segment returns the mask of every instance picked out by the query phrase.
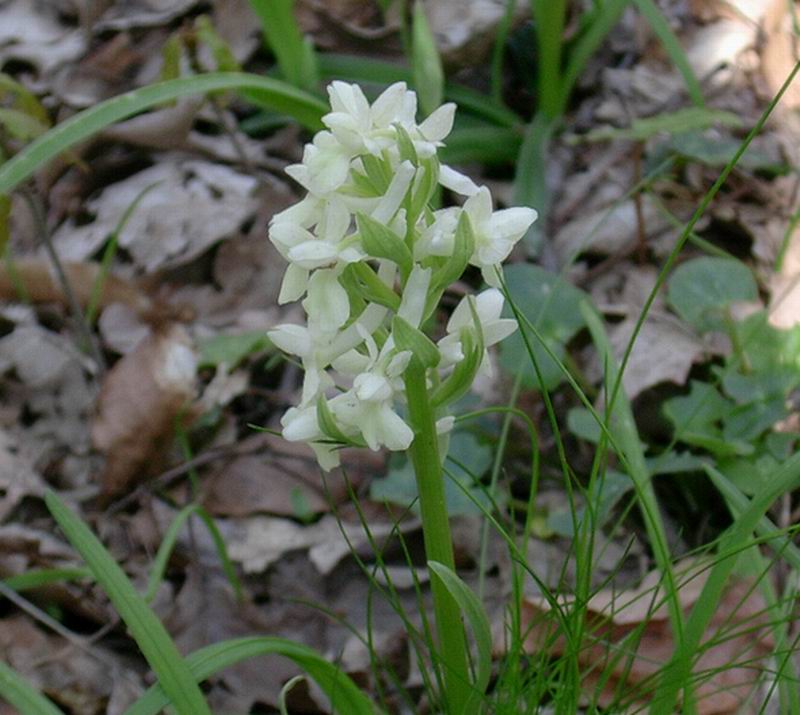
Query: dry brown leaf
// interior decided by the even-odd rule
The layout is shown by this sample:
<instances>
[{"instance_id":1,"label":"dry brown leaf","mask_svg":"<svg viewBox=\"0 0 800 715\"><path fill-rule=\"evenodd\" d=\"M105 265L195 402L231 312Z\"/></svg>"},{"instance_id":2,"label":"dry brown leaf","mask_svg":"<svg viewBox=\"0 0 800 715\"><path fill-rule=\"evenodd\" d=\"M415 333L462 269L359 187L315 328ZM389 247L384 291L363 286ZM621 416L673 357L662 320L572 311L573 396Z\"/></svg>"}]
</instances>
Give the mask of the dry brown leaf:
<instances>
[{"instance_id":1,"label":"dry brown leaf","mask_svg":"<svg viewBox=\"0 0 800 715\"><path fill-rule=\"evenodd\" d=\"M763 21L763 30L765 39L762 45L761 68L772 95L776 94L789 75L798 59L796 40L792 27L793 20L790 5L784 0L773 0L764 3L767 9ZM800 86L794 81L787 90L782 99L784 106L795 108L800 106Z\"/></svg>"},{"instance_id":2,"label":"dry brown leaf","mask_svg":"<svg viewBox=\"0 0 800 715\"><path fill-rule=\"evenodd\" d=\"M665 602L665 592L660 574L652 572L637 589L599 591L587 604L586 635L577 659L585 669L582 686L586 696L605 706L624 698L628 706L644 707L652 693L654 679L672 655L674 645ZM741 712L761 674L765 658L773 644L764 599L751 582L738 578L729 583L715 611L704 637L705 649L695 664L694 671L698 678L695 693L699 715L731 715ZM528 652L546 651L555 656L565 653L569 646L550 611L550 605L542 596L523 601L523 631L526 635L525 647ZM708 577L708 565L696 561L676 567L679 583L678 597L685 614L694 606ZM633 641L624 641L633 634ZM620 653L630 654L619 659Z\"/></svg>"},{"instance_id":3,"label":"dry brown leaf","mask_svg":"<svg viewBox=\"0 0 800 715\"><path fill-rule=\"evenodd\" d=\"M92 439L95 447L107 456L106 468L101 477L102 494L107 498L125 490L133 483L151 475L166 462L166 451L173 439L177 421L195 394L196 358L189 336L181 326L173 325L162 329L144 339L135 350L121 359L106 376L97 405L97 413L92 426Z\"/></svg>"},{"instance_id":4,"label":"dry brown leaf","mask_svg":"<svg viewBox=\"0 0 800 715\"><path fill-rule=\"evenodd\" d=\"M16 281L23 286L29 300L34 303L59 303L67 306L68 300L63 287L54 274L51 262L44 258L25 258L14 260L12 276L7 263L0 264L0 300L16 302L20 298ZM124 304L141 317L151 317L165 309L134 283L108 273L104 279L103 288L98 297L98 304L100 308L116 303ZM89 262L64 262L62 266L71 290L79 305L84 308L90 304L95 286L103 270L99 263Z\"/></svg>"},{"instance_id":5,"label":"dry brown leaf","mask_svg":"<svg viewBox=\"0 0 800 715\"><path fill-rule=\"evenodd\" d=\"M110 650L96 645L84 650L71 646L62 639L51 635L36 627L26 616L21 615L0 620L0 658L24 676L37 688L61 707L82 715L116 715L131 705L144 690L140 675L126 665L124 658ZM117 702L114 710L109 705L109 698Z\"/></svg>"},{"instance_id":6,"label":"dry brown leaf","mask_svg":"<svg viewBox=\"0 0 800 715\"><path fill-rule=\"evenodd\" d=\"M42 497L46 486L37 472L28 464L16 454L17 450L13 440L5 431L0 430L0 523L5 519L22 499L28 496Z\"/></svg>"},{"instance_id":7,"label":"dry brown leaf","mask_svg":"<svg viewBox=\"0 0 800 715\"><path fill-rule=\"evenodd\" d=\"M52 74L59 67L78 58L85 51L87 44L87 36L82 29L65 25L60 21L58 8L55 3L37 3L30 0L14 0L0 4L0 65L5 65L10 59L29 63L42 75Z\"/></svg>"},{"instance_id":8,"label":"dry brown leaf","mask_svg":"<svg viewBox=\"0 0 800 715\"><path fill-rule=\"evenodd\" d=\"M107 187L98 197L87 202L87 209L97 215L93 222L78 227L69 220L54 232L53 241L63 260L71 261L84 260L102 246L137 198L139 202L119 236L119 246L128 252L137 266L145 272L184 265L203 253L215 243L236 233L243 223L256 212L258 201L253 195L258 181L226 166L208 162L165 156L158 164Z\"/></svg>"}]
</instances>

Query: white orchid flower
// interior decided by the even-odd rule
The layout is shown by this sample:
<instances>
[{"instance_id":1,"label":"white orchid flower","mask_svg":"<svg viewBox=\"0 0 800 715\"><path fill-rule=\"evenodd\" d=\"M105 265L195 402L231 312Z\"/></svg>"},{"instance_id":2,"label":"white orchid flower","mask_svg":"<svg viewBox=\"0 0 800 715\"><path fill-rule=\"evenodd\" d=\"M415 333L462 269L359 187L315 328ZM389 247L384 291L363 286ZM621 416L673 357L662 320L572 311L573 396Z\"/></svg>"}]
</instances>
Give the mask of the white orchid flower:
<instances>
[{"instance_id":1,"label":"white orchid flower","mask_svg":"<svg viewBox=\"0 0 800 715\"><path fill-rule=\"evenodd\" d=\"M351 226L352 216L342 200L333 199L325 203L321 212L311 216L311 210L306 220L316 223L316 233L289 219L282 213L279 220L274 219L270 227L269 238L289 264L282 283L279 298L281 304L301 299L308 287L310 272L315 269L332 267L338 264L355 262L365 257L357 245L347 239L346 235Z\"/></svg>"},{"instance_id":2,"label":"white orchid flower","mask_svg":"<svg viewBox=\"0 0 800 715\"><path fill-rule=\"evenodd\" d=\"M305 146L302 163L290 165L286 169L286 173L312 194L319 197L328 195L335 191L345 183L349 177L350 165L354 153L344 145L340 143L332 133L323 131L318 133L311 144Z\"/></svg>"},{"instance_id":3,"label":"white orchid flower","mask_svg":"<svg viewBox=\"0 0 800 715\"><path fill-rule=\"evenodd\" d=\"M312 330L305 326L293 324L284 324L269 330L267 334L272 343L282 351L300 358L304 369L304 379L300 406L306 406L313 403L317 397L334 384L332 379L325 369L330 363L327 357L333 337L331 334Z\"/></svg>"},{"instance_id":4,"label":"white orchid flower","mask_svg":"<svg viewBox=\"0 0 800 715\"><path fill-rule=\"evenodd\" d=\"M402 388L402 375L412 355L407 351L378 355L367 370L355 376L352 389L330 400L329 405L331 412L346 433L357 429L369 448L376 452L383 445L392 450L406 450L414 439L413 431L393 408L396 395Z\"/></svg>"},{"instance_id":5,"label":"white orchid flower","mask_svg":"<svg viewBox=\"0 0 800 715\"><path fill-rule=\"evenodd\" d=\"M488 188L482 186L478 192L468 198L463 208L469 217L475 238L475 251L469 263L482 269L484 279L490 286L499 287L499 281L494 268L506 259L515 245L537 218L537 212L533 209L525 207L516 207L492 212L492 200Z\"/></svg>"},{"instance_id":6,"label":"white orchid flower","mask_svg":"<svg viewBox=\"0 0 800 715\"><path fill-rule=\"evenodd\" d=\"M421 229L419 236L414 245L414 258L419 261L429 256L452 257L455 244L455 233L461 210L457 208L452 207L438 210L433 213L433 222Z\"/></svg>"},{"instance_id":7,"label":"white orchid flower","mask_svg":"<svg viewBox=\"0 0 800 715\"><path fill-rule=\"evenodd\" d=\"M503 340L517 329L517 321L501 318L504 301L503 295L497 288L490 288L475 296L467 296L460 301L447 323L447 335L436 344L442 356L442 366L453 365L464 359L463 349L461 343L461 332L463 328L474 329L475 323L469 301L474 301L474 310L480 326L484 347L487 348ZM488 353L485 349L480 370L489 371Z\"/></svg>"},{"instance_id":8,"label":"white orchid flower","mask_svg":"<svg viewBox=\"0 0 800 715\"><path fill-rule=\"evenodd\" d=\"M320 466L326 472L340 465L339 451L334 445L326 443L327 438L320 428L318 423L316 406L312 405L304 408L291 407L281 418L282 434L287 441L300 441L307 442L313 450Z\"/></svg>"}]
</instances>

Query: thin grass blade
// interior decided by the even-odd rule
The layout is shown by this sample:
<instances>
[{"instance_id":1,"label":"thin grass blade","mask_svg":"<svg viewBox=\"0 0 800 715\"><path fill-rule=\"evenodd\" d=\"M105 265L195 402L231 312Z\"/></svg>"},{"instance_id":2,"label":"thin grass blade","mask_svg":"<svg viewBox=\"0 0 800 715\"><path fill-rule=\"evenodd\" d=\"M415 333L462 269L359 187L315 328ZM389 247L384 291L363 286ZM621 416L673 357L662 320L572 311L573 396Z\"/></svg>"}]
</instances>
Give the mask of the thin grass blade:
<instances>
[{"instance_id":1,"label":"thin grass blade","mask_svg":"<svg viewBox=\"0 0 800 715\"><path fill-rule=\"evenodd\" d=\"M18 710L21 715L64 715L63 711L56 706L48 699L36 691L24 678L2 662L0 662L0 699L4 699L11 705Z\"/></svg>"},{"instance_id":2,"label":"thin grass blade","mask_svg":"<svg viewBox=\"0 0 800 715\"><path fill-rule=\"evenodd\" d=\"M660 41L671 61L681 74L691 101L698 107L703 107L705 102L700 84L684 50L679 41L662 12L653 0L633 0L638 9Z\"/></svg>"},{"instance_id":3,"label":"thin grass blade","mask_svg":"<svg viewBox=\"0 0 800 715\"><path fill-rule=\"evenodd\" d=\"M51 490L45 494L46 505L72 545L82 556L135 639L142 653L159 679L169 699L179 715L212 715L187 663L183 659L164 627L137 592L120 567L91 531Z\"/></svg>"},{"instance_id":4,"label":"thin grass blade","mask_svg":"<svg viewBox=\"0 0 800 715\"><path fill-rule=\"evenodd\" d=\"M164 576L168 562L176 543L181 529L191 516L196 515L203 521L211 536L220 557L225 574L234 590L237 599L241 599L242 595L241 583L230 559L222 536L213 520L204 508L196 504L191 504L181 510L174 518L163 538L153 563L148 581L148 585L144 597L148 603L154 599L159 586Z\"/></svg>"}]
</instances>

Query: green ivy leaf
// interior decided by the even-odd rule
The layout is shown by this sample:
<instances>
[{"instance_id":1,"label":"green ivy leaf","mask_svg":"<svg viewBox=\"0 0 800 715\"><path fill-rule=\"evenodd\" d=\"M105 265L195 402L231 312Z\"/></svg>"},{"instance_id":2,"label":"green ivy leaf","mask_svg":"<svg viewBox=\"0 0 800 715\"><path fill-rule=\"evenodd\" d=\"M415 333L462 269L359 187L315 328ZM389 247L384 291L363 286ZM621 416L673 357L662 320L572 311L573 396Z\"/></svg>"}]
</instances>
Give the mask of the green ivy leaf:
<instances>
[{"instance_id":1,"label":"green ivy leaf","mask_svg":"<svg viewBox=\"0 0 800 715\"><path fill-rule=\"evenodd\" d=\"M586 294L558 275L532 264L517 264L505 268L506 282L510 296L519 311L535 326L545 344L560 359L564 356L567 344L586 324L580 309L580 303L587 298ZM519 330L502 342L500 364L514 376L523 365L522 379L525 385L532 388L552 389L562 382L563 374L559 366L550 357L540 342L522 323ZM522 337L522 330L526 334L542 374L543 383L540 387L529 355ZM505 311L506 317L513 317L508 305Z\"/></svg>"},{"instance_id":2,"label":"green ivy leaf","mask_svg":"<svg viewBox=\"0 0 800 715\"><path fill-rule=\"evenodd\" d=\"M738 260L719 257L706 256L688 261L677 268L669 279L667 296L669 302L678 315L700 331L714 330L723 327L724 310L734 302L743 301L752 301L758 299L758 288L749 268Z\"/></svg>"}]
</instances>

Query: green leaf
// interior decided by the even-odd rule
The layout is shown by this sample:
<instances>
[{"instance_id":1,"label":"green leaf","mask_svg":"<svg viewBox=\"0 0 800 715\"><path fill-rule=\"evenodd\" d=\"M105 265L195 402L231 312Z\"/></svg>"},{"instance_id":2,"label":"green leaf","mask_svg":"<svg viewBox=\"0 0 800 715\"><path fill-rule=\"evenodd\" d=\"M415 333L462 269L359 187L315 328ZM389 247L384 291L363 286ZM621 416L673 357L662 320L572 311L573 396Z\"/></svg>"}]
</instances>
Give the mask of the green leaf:
<instances>
[{"instance_id":1,"label":"green leaf","mask_svg":"<svg viewBox=\"0 0 800 715\"><path fill-rule=\"evenodd\" d=\"M506 283L510 297L519 310L537 329L543 341L559 359L565 354L565 346L586 323L580 310L580 302L587 296L558 275L532 264L517 264L505 268ZM558 365L547 353L535 336L531 335L529 339L545 384L539 385L520 331L525 330L525 326L521 325L520 330L508 337L500 346L500 364L512 375L516 375L522 366L522 378L525 385L533 388L552 389L563 381L563 373ZM506 307L506 315L511 316L510 308Z\"/></svg>"},{"instance_id":2,"label":"green leaf","mask_svg":"<svg viewBox=\"0 0 800 715\"><path fill-rule=\"evenodd\" d=\"M92 579L92 573L88 568L67 567L63 568L41 569L32 569L20 574L8 577L2 581L7 586L17 591L21 591L35 589L55 583L66 581L74 581Z\"/></svg>"},{"instance_id":3,"label":"green leaf","mask_svg":"<svg viewBox=\"0 0 800 715\"><path fill-rule=\"evenodd\" d=\"M254 12L260 20L265 43L274 54L281 72L286 80L295 86L307 90L314 90L319 82L319 77L316 54L311 43L304 39L294 15L293 0L250 0L250 4Z\"/></svg>"},{"instance_id":4,"label":"green leaf","mask_svg":"<svg viewBox=\"0 0 800 715\"><path fill-rule=\"evenodd\" d=\"M202 681L214 674L241 661L264 655L276 654L291 659L314 680L331 700L333 711L342 715L377 715L381 712L357 687L346 673L330 663L312 649L285 639L272 637L252 637L226 641L203 648L189 655L186 660L192 675L197 681ZM160 683L148 690L124 715L157 715L170 703Z\"/></svg>"},{"instance_id":5,"label":"green leaf","mask_svg":"<svg viewBox=\"0 0 800 715\"><path fill-rule=\"evenodd\" d=\"M412 140L408 133L400 123L395 123L395 127L397 134L399 155L401 161L410 161L415 167L419 165L419 159Z\"/></svg>"},{"instance_id":6,"label":"green leaf","mask_svg":"<svg viewBox=\"0 0 800 715\"><path fill-rule=\"evenodd\" d=\"M39 693L20 675L0 660L0 697L14 707L22 715L64 715L63 711L57 707L48 699Z\"/></svg>"},{"instance_id":7,"label":"green leaf","mask_svg":"<svg viewBox=\"0 0 800 715\"><path fill-rule=\"evenodd\" d=\"M408 276L412 268L413 260L410 250L401 237L400 237L389 228L381 223L360 212L356 215L358 227L364 249L373 258L384 258L392 261L398 265L404 277Z\"/></svg>"},{"instance_id":8,"label":"green leaf","mask_svg":"<svg viewBox=\"0 0 800 715\"><path fill-rule=\"evenodd\" d=\"M372 268L366 262L357 262L348 265L345 270L345 288L352 288L361 297L370 302L374 302L389 308L395 311L399 309L401 302L400 296L382 281Z\"/></svg>"},{"instance_id":9,"label":"green leaf","mask_svg":"<svg viewBox=\"0 0 800 715\"><path fill-rule=\"evenodd\" d=\"M483 604L473 592L454 571L443 564L435 561L428 561L428 567L440 580L456 602L469 623L473 634L477 651L477 657L475 661L475 681L472 685L468 707L465 708L464 713L478 712L480 708L480 703L488 685L491 674L492 648L492 636L490 623Z\"/></svg>"},{"instance_id":10,"label":"green leaf","mask_svg":"<svg viewBox=\"0 0 800 715\"><path fill-rule=\"evenodd\" d=\"M135 639L142 653L154 671L170 701L179 715L211 715L209 708L189 668L161 623L139 595L122 570L91 531L51 490L45 494L46 505L72 545L82 556Z\"/></svg>"},{"instance_id":11,"label":"green leaf","mask_svg":"<svg viewBox=\"0 0 800 715\"><path fill-rule=\"evenodd\" d=\"M719 257L706 256L690 260L676 268L668 282L668 301L679 316L701 331L718 329L724 325L724 310L736 301L752 301L758 299L758 288L749 268L737 260Z\"/></svg>"},{"instance_id":12,"label":"green leaf","mask_svg":"<svg viewBox=\"0 0 800 715\"><path fill-rule=\"evenodd\" d=\"M651 117L634 119L629 127L625 128L603 127L590 131L585 134L575 136L571 139L577 142L586 141L625 140L644 141L660 133L677 134L692 130L704 129L716 125L739 127L743 124L738 116L729 112L701 107L690 107L664 113Z\"/></svg>"},{"instance_id":13,"label":"green leaf","mask_svg":"<svg viewBox=\"0 0 800 715\"><path fill-rule=\"evenodd\" d=\"M392 322L392 333L395 343L400 350L410 350L425 368L432 368L437 366L441 360L441 356L437 347L423 332L413 326L399 315L394 315Z\"/></svg>"},{"instance_id":14,"label":"green leaf","mask_svg":"<svg viewBox=\"0 0 800 715\"><path fill-rule=\"evenodd\" d=\"M689 395L671 398L664 403L663 412L675 428L675 439L707 450L720 457L752 454L753 446L740 440L726 438L723 434L721 426L723 420L732 410L734 406L732 402L724 397L712 386L703 382L691 381Z\"/></svg>"},{"instance_id":15,"label":"green leaf","mask_svg":"<svg viewBox=\"0 0 800 715\"><path fill-rule=\"evenodd\" d=\"M273 346L271 342L263 331L250 331L242 333L227 335L220 335L201 340L199 344L199 367L216 367L224 364L230 369L234 368L245 359L254 354L272 350Z\"/></svg>"},{"instance_id":16,"label":"green leaf","mask_svg":"<svg viewBox=\"0 0 800 715\"><path fill-rule=\"evenodd\" d=\"M662 44L670 60L683 77L689 96L694 104L701 107L705 104L701 87L688 58L678 38L673 31L669 21L653 0L633 0L640 12Z\"/></svg>"},{"instance_id":17,"label":"green leaf","mask_svg":"<svg viewBox=\"0 0 800 715\"><path fill-rule=\"evenodd\" d=\"M251 101L291 116L308 129L315 130L322 128L321 117L327 110L327 105L317 98L280 81L247 73L210 73L158 83L117 96L78 113L42 135L0 167L0 194L7 194L37 170L59 155L114 123L132 116L146 109L180 97L227 89L238 90Z\"/></svg>"},{"instance_id":18,"label":"green leaf","mask_svg":"<svg viewBox=\"0 0 800 715\"><path fill-rule=\"evenodd\" d=\"M411 56L414 85L418 95L421 109L424 114L430 114L442 104L444 89L444 74L441 61L434 37L427 20L424 4L420 0L416 0L413 10L412 23L412 47Z\"/></svg>"},{"instance_id":19,"label":"green leaf","mask_svg":"<svg viewBox=\"0 0 800 715\"><path fill-rule=\"evenodd\" d=\"M161 53L162 57L162 65L158 80L163 81L173 80L179 78L181 74L181 60L183 52L183 43L181 34L173 34L167 40L162 47Z\"/></svg>"},{"instance_id":20,"label":"green leaf","mask_svg":"<svg viewBox=\"0 0 800 715\"><path fill-rule=\"evenodd\" d=\"M675 135L661 147L662 151L668 151L689 160L714 168L724 167L731 162L741 146L741 142L737 139L731 139L709 136L705 133L700 131L689 131ZM767 172L778 175L786 173L789 167L778 159L762 151L750 146L739 159L737 163L738 168Z\"/></svg>"},{"instance_id":21,"label":"green leaf","mask_svg":"<svg viewBox=\"0 0 800 715\"><path fill-rule=\"evenodd\" d=\"M0 73L0 99L5 98L10 94L13 99L10 106L20 110L29 116L39 121L42 125L49 126L51 122L47 111L36 96L32 93L23 85L15 80L9 75L5 73Z\"/></svg>"},{"instance_id":22,"label":"green leaf","mask_svg":"<svg viewBox=\"0 0 800 715\"><path fill-rule=\"evenodd\" d=\"M40 136L47 131L49 125L43 124L40 120L21 110L0 107L0 123L11 136L22 141L28 141Z\"/></svg>"}]
</instances>

